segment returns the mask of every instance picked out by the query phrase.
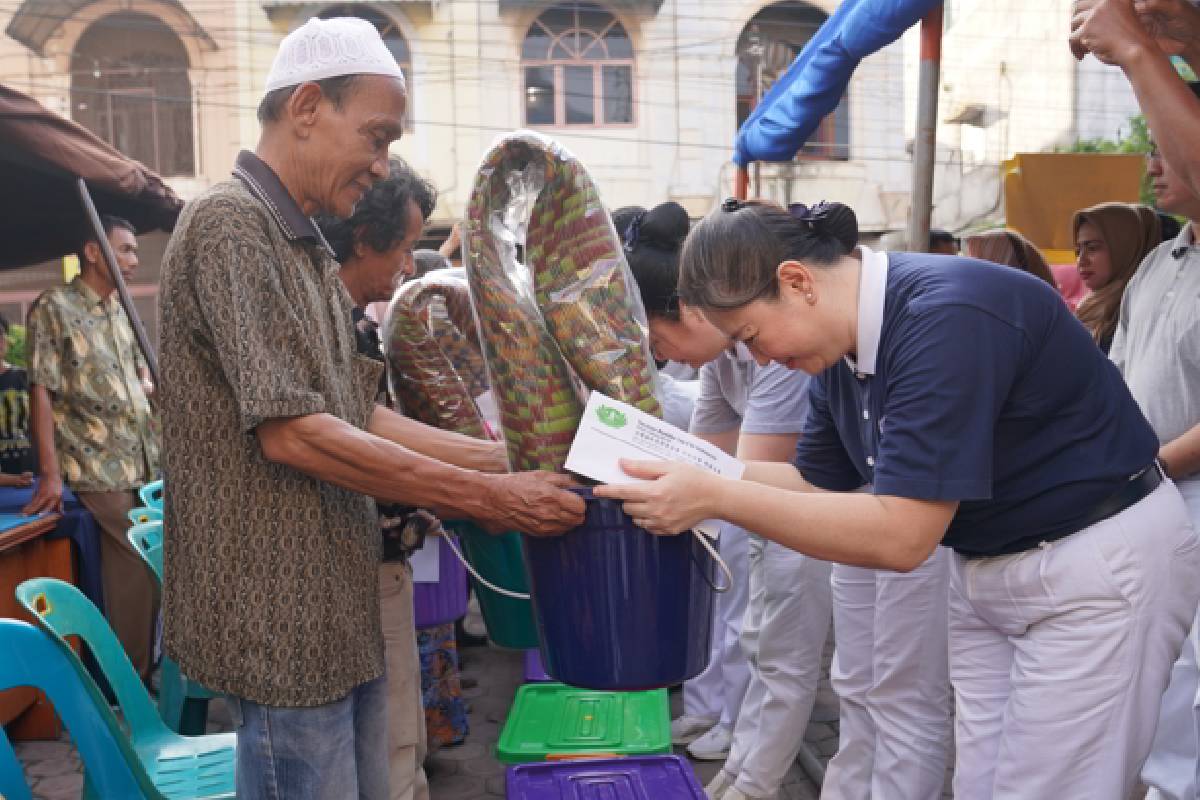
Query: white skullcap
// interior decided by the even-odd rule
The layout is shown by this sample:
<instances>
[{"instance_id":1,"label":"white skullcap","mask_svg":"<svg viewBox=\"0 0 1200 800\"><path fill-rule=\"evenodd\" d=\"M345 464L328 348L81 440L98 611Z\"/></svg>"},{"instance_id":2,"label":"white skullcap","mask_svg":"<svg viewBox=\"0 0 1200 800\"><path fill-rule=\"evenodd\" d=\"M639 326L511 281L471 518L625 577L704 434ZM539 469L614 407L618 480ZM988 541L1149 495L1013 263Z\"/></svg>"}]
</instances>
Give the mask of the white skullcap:
<instances>
[{"instance_id":1,"label":"white skullcap","mask_svg":"<svg viewBox=\"0 0 1200 800\"><path fill-rule=\"evenodd\" d=\"M307 82L342 76L364 74L391 76L404 81L402 71L373 24L362 19L350 17L340 17L328 19L311 18L303 25L286 36L281 43L266 80L266 92Z\"/></svg>"}]
</instances>

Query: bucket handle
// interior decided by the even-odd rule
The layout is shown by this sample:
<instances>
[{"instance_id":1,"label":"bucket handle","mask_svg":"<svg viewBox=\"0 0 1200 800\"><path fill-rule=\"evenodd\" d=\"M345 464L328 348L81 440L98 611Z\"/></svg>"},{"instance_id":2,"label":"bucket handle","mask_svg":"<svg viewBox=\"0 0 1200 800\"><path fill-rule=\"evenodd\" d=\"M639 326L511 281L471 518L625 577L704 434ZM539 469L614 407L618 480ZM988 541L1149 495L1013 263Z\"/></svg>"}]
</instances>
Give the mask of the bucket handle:
<instances>
[{"instance_id":1,"label":"bucket handle","mask_svg":"<svg viewBox=\"0 0 1200 800\"><path fill-rule=\"evenodd\" d=\"M692 533L713 559L724 574L726 580L723 586L716 585L706 572L702 573L705 580L716 593L725 593L731 589L734 581L731 571L727 564L712 545L708 536L693 528Z\"/></svg>"},{"instance_id":2,"label":"bucket handle","mask_svg":"<svg viewBox=\"0 0 1200 800\"><path fill-rule=\"evenodd\" d=\"M499 595L518 600L531 600L530 595L505 589L495 585L480 575L464 556L455 542L453 536L446 535L444 539L454 554L473 578L479 583ZM718 586L704 573L704 579L716 593L726 593L732 586L734 580L730 569L727 564L712 545L708 537L699 531L693 530L692 532L716 563L726 578L724 585Z\"/></svg>"},{"instance_id":3,"label":"bucket handle","mask_svg":"<svg viewBox=\"0 0 1200 800\"><path fill-rule=\"evenodd\" d=\"M447 535L443 538L454 554L473 578L479 583L496 594L518 600L530 600L530 595L505 589L495 585L480 575L464 556L455 542L453 536Z\"/></svg>"}]
</instances>

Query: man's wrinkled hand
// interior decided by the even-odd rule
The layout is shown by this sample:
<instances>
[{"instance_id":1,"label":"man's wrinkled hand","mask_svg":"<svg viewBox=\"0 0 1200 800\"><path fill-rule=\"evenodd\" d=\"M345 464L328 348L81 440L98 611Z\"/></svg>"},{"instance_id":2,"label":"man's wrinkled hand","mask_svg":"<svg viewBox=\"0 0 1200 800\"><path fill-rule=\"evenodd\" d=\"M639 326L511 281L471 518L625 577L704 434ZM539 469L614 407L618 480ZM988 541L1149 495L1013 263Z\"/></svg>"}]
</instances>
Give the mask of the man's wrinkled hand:
<instances>
[{"instance_id":1,"label":"man's wrinkled hand","mask_svg":"<svg viewBox=\"0 0 1200 800\"><path fill-rule=\"evenodd\" d=\"M1075 0L1072 9L1070 44L1072 52L1077 59L1082 59L1089 51L1104 63L1121 66L1130 62L1140 53L1157 46L1170 56L1183 52L1183 45L1162 34L1168 27L1164 22L1166 12L1162 9L1140 15L1134 0Z\"/></svg>"},{"instance_id":2,"label":"man's wrinkled hand","mask_svg":"<svg viewBox=\"0 0 1200 800\"><path fill-rule=\"evenodd\" d=\"M61 513L63 508L63 487L61 479L56 476L39 478L34 495L21 512L26 515L33 515L50 512Z\"/></svg>"},{"instance_id":3,"label":"man's wrinkled hand","mask_svg":"<svg viewBox=\"0 0 1200 800\"><path fill-rule=\"evenodd\" d=\"M490 480L488 490L489 518L480 520L491 533L518 531L535 536L550 536L562 534L580 525L584 518L585 503L581 496L566 490L575 483L567 476L546 472L524 472L496 476Z\"/></svg>"},{"instance_id":4,"label":"man's wrinkled hand","mask_svg":"<svg viewBox=\"0 0 1200 800\"><path fill-rule=\"evenodd\" d=\"M1183 55L1191 62L1200 51L1200 8L1188 0L1134 0L1134 9L1143 25L1162 51L1168 55Z\"/></svg>"}]
</instances>

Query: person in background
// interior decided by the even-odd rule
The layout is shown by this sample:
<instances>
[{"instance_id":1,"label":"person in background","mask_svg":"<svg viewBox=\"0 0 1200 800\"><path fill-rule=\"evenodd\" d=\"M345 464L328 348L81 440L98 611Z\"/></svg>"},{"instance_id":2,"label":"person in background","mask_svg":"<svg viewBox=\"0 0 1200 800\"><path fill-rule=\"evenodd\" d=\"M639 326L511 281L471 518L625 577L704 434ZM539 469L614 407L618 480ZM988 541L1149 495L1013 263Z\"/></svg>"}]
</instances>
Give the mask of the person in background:
<instances>
[{"instance_id":1,"label":"person in background","mask_svg":"<svg viewBox=\"0 0 1200 800\"><path fill-rule=\"evenodd\" d=\"M400 158L390 158L388 176L372 185L347 219L322 214L316 221L340 265L339 275L352 299L357 353L382 363L384 359L377 324L364 314L368 304L390 300L396 285L415 274L413 249L436 205L436 191ZM426 752L426 730L416 629L414 625L412 571L407 561L431 533L442 533L439 521L427 512L393 504L378 503L382 534L383 561L379 571L380 608L387 670L388 768L391 800L424 800L430 796L423 766ZM385 380L381 380L379 402L389 407Z\"/></svg>"},{"instance_id":2,"label":"person in background","mask_svg":"<svg viewBox=\"0 0 1200 800\"><path fill-rule=\"evenodd\" d=\"M425 249L420 249L413 252L413 258L415 266L415 277L421 277L433 271L454 269L454 266L447 256L437 250Z\"/></svg>"},{"instance_id":3,"label":"person in background","mask_svg":"<svg viewBox=\"0 0 1200 800\"><path fill-rule=\"evenodd\" d=\"M1075 58L1082 60L1089 51L1101 62L1119 67L1129 80L1141 109L1164 155L1193 190L1200 195L1200 148L1195 148L1195 133L1200 127L1200 99L1194 96L1172 63L1171 57L1179 57L1196 73L1200 73L1200 7L1188 0L1076 0L1072 6L1070 46Z\"/></svg>"},{"instance_id":4,"label":"person in background","mask_svg":"<svg viewBox=\"0 0 1200 800\"><path fill-rule=\"evenodd\" d=\"M1159 209L1189 220L1174 240L1162 243L1146 257L1126 289L1110 356L1158 437L1160 463L1179 488L1196 529L1200 531L1200 302L1200 248L1196 234L1200 231L1200 197L1154 146L1147 158L1147 169ZM1142 770L1141 781L1150 788L1147 800L1196 800L1200 793L1200 671L1198 618L1172 671L1171 680L1162 701L1154 744Z\"/></svg>"},{"instance_id":5,"label":"person in background","mask_svg":"<svg viewBox=\"0 0 1200 800\"><path fill-rule=\"evenodd\" d=\"M147 370L99 242L89 236L79 247L80 274L67 285L51 288L38 297L29 311L27 333L33 441L39 466L37 488L24 513L30 514L61 509L64 480L100 527L102 583L106 615L139 675L147 682L153 665L153 636L158 607L158 587L126 536L129 511L140 503L135 490L159 477L160 430L146 394ZM138 267L138 245L133 225L125 219L102 215L102 227L117 261L116 267L127 282Z\"/></svg>"},{"instance_id":6,"label":"person in background","mask_svg":"<svg viewBox=\"0 0 1200 800\"><path fill-rule=\"evenodd\" d=\"M1161 237L1161 241L1165 242L1174 240L1180 233L1183 227L1179 221L1175 216L1159 210L1155 213L1160 223ZM1161 155L1157 150L1157 145L1152 144L1152 151L1146 155L1149 161L1152 157L1157 157L1161 159Z\"/></svg>"},{"instance_id":7,"label":"person in background","mask_svg":"<svg viewBox=\"0 0 1200 800\"><path fill-rule=\"evenodd\" d=\"M966 256L1016 268L1029 273L1058 289L1058 286L1042 252L1031 242L1018 232L1011 230L993 230L966 237L964 243Z\"/></svg>"},{"instance_id":8,"label":"person in background","mask_svg":"<svg viewBox=\"0 0 1200 800\"><path fill-rule=\"evenodd\" d=\"M932 254L952 255L955 256L959 255L961 247L961 243L959 239L947 231L935 228L930 230L928 252Z\"/></svg>"},{"instance_id":9,"label":"person in background","mask_svg":"<svg viewBox=\"0 0 1200 800\"><path fill-rule=\"evenodd\" d=\"M33 485L34 457L29 431L30 421L30 409L28 380L26 371L11 364L7 360L9 345L9 322L0 315L0 487L27 487Z\"/></svg>"},{"instance_id":10,"label":"person in background","mask_svg":"<svg viewBox=\"0 0 1200 800\"><path fill-rule=\"evenodd\" d=\"M688 364L656 357L657 377L659 394L663 407L663 419L681 430L688 431L693 412L700 391L699 370ZM622 238L628 240L631 227L636 219L640 227L647 214L646 210L635 206L620 208L611 214L615 229ZM660 257L659 249L644 249L640 255L641 259ZM627 245L625 254L632 270L634 256L632 245ZM642 297L656 301L662 298L642 292ZM644 306L644 311L650 315L650 309ZM675 215L677 221L681 218Z\"/></svg>"},{"instance_id":11,"label":"person in background","mask_svg":"<svg viewBox=\"0 0 1200 800\"><path fill-rule=\"evenodd\" d=\"M1161 242L1161 227L1155 210L1145 206L1122 203L1106 203L1076 212L1072 224L1078 273L1089 292L1074 312L1104 353L1108 353L1114 336L1122 298L1126 286L1144 257Z\"/></svg>"},{"instance_id":12,"label":"person in background","mask_svg":"<svg viewBox=\"0 0 1200 800\"><path fill-rule=\"evenodd\" d=\"M1087 291L1078 273L1075 263L1061 264L1052 265L1051 269L1060 293L1073 315L1079 304L1086 295Z\"/></svg>"},{"instance_id":13,"label":"person in background","mask_svg":"<svg viewBox=\"0 0 1200 800\"><path fill-rule=\"evenodd\" d=\"M457 222L452 225L450 233L447 238L440 246L436 252L438 253L448 262L452 261L456 255L461 255L462 236L461 231L461 223Z\"/></svg>"},{"instance_id":14,"label":"person in background","mask_svg":"<svg viewBox=\"0 0 1200 800\"><path fill-rule=\"evenodd\" d=\"M719 760L727 755L732 739L732 734L750 678L748 659L741 646L742 625L748 602L749 540L745 532L735 526L721 526L718 549L733 574L731 589L718 597L713 630L711 655L706 670L683 685L683 714L671 722L672 743L687 746L690 755ZM731 343L696 311L677 303L678 253L673 235L656 231L672 219L685 236L689 219L684 209L674 204L660 205L646 237L640 232L650 214L641 207L625 207L612 212L614 227L622 239L648 317L650 345L655 359L684 364L697 371L728 348ZM632 258L635 247L640 251L637 258Z\"/></svg>"}]
</instances>

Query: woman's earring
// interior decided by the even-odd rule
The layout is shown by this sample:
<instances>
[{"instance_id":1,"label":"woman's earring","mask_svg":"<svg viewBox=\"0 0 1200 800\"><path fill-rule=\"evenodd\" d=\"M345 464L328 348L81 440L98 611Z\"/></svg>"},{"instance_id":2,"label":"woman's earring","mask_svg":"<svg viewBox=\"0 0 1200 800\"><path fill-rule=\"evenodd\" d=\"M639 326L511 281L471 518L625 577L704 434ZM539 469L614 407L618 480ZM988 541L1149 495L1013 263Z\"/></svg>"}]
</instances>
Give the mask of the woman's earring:
<instances>
[{"instance_id":1,"label":"woman's earring","mask_svg":"<svg viewBox=\"0 0 1200 800\"><path fill-rule=\"evenodd\" d=\"M809 292L805 295L807 301L810 303L814 302L814 297L813 293Z\"/></svg>"}]
</instances>

